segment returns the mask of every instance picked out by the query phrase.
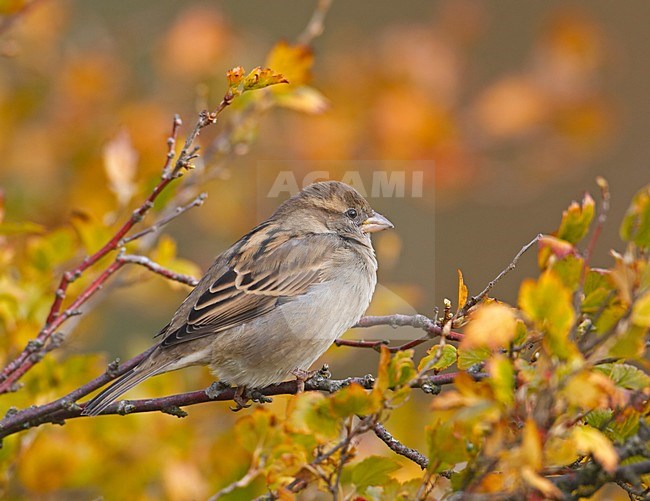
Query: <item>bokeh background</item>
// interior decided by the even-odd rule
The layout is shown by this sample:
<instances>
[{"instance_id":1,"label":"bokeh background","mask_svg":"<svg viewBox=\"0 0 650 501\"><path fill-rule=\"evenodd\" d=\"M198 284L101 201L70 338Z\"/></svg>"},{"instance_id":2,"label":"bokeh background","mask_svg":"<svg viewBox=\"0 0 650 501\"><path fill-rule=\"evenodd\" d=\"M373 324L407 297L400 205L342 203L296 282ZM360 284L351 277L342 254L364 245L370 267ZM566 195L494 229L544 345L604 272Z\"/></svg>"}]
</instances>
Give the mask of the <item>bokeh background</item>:
<instances>
[{"instance_id":1,"label":"bokeh background","mask_svg":"<svg viewBox=\"0 0 650 501\"><path fill-rule=\"evenodd\" d=\"M606 1L484 2L461 0L396 2L361 0L354 2L335 1L327 17L324 34L313 41L313 59L305 52L307 93L299 100L258 113L222 152L216 139L226 122L203 136L206 164L198 163L198 174L213 169L199 188L210 193L207 203L168 226L167 251L175 246L184 270L206 269L213 257L270 212L278 202L264 197L276 170L292 170L298 179L312 170L329 170L333 178L355 170L367 181L376 165L424 173L423 197L378 198L371 203L395 223L396 231L377 237L381 286L370 312L380 314L418 311L430 315L446 296L455 301L459 267L472 293L481 290L534 235L556 228L563 209L589 189L597 198L596 175L604 176L611 186L611 211L593 263L609 263L608 249L619 248L618 224L633 194L649 181L650 61L647 56L649 4L640 0L618 3ZM41 0L0 35L0 178L5 220L34 222L48 229L108 225L126 216L161 171L172 114L180 113L189 128L198 110L216 105L225 88L224 72L235 66L262 66L279 40L294 43L312 14L316 2L288 0L235 2L158 0L97 2ZM151 335L164 325L188 290L142 274L111 290L81 320L65 346L64 355L105 351L107 359L130 356L150 345ZM147 463L154 492L180 496L185 482L193 485L199 498L215 486L203 477L208 468L183 460L191 452L173 440L233 422L233 416L211 409L192 411L183 431L165 416L128 418L144 431L158 417L170 439L173 460ZM374 370L377 354L333 348L325 357L338 377ZM69 487L64 473L43 478L44 469L26 462L19 473L27 490L55 491ZM205 371L160 379L141 392L165 394L209 382ZM533 253L493 291L496 296L514 303L520 279L535 272ZM110 144L134 166L121 185L110 170ZM215 466L225 436L212 441L201 454L226 477L228 466ZM119 442L119 429L130 425L105 425L106 440ZM398 335L389 330L350 334L379 338ZM141 458L124 444L122 454L137 462ZM21 7L18 1L2 3L6 13ZM408 422L397 427L408 443ZM83 435L80 422L65 427ZM87 456L97 458L100 452L87 445ZM110 468L99 481L110 483ZM144 449L156 441L143 438ZM217 416L206 426L210 412Z\"/></svg>"}]
</instances>

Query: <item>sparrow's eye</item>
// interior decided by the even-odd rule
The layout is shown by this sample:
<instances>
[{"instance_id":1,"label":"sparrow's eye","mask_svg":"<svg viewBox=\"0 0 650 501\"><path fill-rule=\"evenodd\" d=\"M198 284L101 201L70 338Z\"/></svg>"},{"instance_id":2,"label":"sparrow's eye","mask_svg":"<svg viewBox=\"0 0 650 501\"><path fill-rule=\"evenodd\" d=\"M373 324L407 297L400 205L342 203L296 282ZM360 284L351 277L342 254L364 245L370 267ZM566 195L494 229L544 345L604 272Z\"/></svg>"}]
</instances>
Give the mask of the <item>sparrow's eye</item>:
<instances>
[{"instance_id":1,"label":"sparrow's eye","mask_svg":"<svg viewBox=\"0 0 650 501\"><path fill-rule=\"evenodd\" d=\"M353 208L350 208L345 211L345 215L349 218L353 220L356 219L357 215L358 215L357 210Z\"/></svg>"}]
</instances>

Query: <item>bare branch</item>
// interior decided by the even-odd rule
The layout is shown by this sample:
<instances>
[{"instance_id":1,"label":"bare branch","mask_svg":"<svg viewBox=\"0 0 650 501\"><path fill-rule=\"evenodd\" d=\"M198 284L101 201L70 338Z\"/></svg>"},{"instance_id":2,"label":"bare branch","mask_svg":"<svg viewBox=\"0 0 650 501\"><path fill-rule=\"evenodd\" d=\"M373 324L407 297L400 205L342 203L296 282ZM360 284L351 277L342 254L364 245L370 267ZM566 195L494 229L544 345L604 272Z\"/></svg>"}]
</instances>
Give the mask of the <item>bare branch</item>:
<instances>
[{"instance_id":1,"label":"bare branch","mask_svg":"<svg viewBox=\"0 0 650 501\"><path fill-rule=\"evenodd\" d=\"M143 230L133 235L123 238L121 244L123 245L134 240L141 238L146 235L153 233L161 229L165 225L183 214L192 208L197 207L202 205L207 197L207 193L201 193L189 203L185 205L177 207L172 214L164 217Z\"/></svg>"},{"instance_id":2,"label":"bare branch","mask_svg":"<svg viewBox=\"0 0 650 501\"><path fill-rule=\"evenodd\" d=\"M192 276L174 272L156 263L150 259L144 256L128 254L119 254L116 260L123 263L133 263L144 267L155 273L160 275L167 279L179 282L193 287L197 285L199 280Z\"/></svg>"},{"instance_id":3,"label":"bare branch","mask_svg":"<svg viewBox=\"0 0 650 501\"><path fill-rule=\"evenodd\" d=\"M372 429L376 436L381 440L392 450L396 453L405 457L417 464L423 469L427 468L429 464L428 458L415 449L410 448L406 446L393 437L391 433L380 423L376 423Z\"/></svg>"},{"instance_id":4,"label":"bare branch","mask_svg":"<svg viewBox=\"0 0 650 501\"><path fill-rule=\"evenodd\" d=\"M488 283L484 290L476 296L471 297L466 303L456 314L453 318L462 318L468 313L470 309L483 300L496 284L506 275L515 268L518 261L525 252L527 251L542 238L543 234L538 234L537 236L524 246L522 248L515 256L509 265L497 275L497 277Z\"/></svg>"},{"instance_id":5,"label":"bare branch","mask_svg":"<svg viewBox=\"0 0 650 501\"><path fill-rule=\"evenodd\" d=\"M297 41L299 44L308 45L312 43L314 39L320 36L324 31L324 22L328 12L334 0L318 0L318 3L307 25L301 34L297 37Z\"/></svg>"}]
</instances>

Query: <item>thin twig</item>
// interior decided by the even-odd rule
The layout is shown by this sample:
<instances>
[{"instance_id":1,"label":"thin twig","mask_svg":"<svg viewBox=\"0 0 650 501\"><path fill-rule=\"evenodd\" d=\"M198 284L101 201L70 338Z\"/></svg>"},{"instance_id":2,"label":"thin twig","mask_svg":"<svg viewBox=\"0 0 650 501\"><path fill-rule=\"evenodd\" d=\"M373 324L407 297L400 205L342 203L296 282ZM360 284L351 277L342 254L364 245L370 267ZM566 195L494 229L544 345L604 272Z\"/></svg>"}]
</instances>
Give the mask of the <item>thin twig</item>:
<instances>
[{"instance_id":1,"label":"thin twig","mask_svg":"<svg viewBox=\"0 0 650 501\"><path fill-rule=\"evenodd\" d=\"M412 315L394 314L383 316L370 316L362 317L354 327L357 328L365 328L384 325L388 325L394 328L401 326L408 326L424 330L427 334L426 336L412 340L400 345L389 347L389 351L393 353L415 347L443 334L443 328L427 316L418 314ZM371 341L361 340L352 340L338 339L334 342L336 346L344 346L374 349L379 352L382 345L388 345L390 341L384 340ZM457 332L451 331L444 334L448 340L458 341L462 341L464 335Z\"/></svg>"},{"instance_id":2,"label":"thin twig","mask_svg":"<svg viewBox=\"0 0 650 501\"><path fill-rule=\"evenodd\" d=\"M518 261L524 253L528 250L542 238L543 234L538 234L535 238L525 245L515 256L509 265L497 275L497 277L488 283L484 290L476 296L471 297L466 303L456 314L453 318L462 318L468 313L470 309L483 300L496 284L507 274L515 268Z\"/></svg>"},{"instance_id":3,"label":"thin twig","mask_svg":"<svg viewBox=\"0 0 650 501\"><path fill-rule=\"evenodd\" d=\"M134 240L141 238L146 235L159 231L164 226L173 220L177 218L189 210L195 207L202 206L207 197L207 193L201 193L189 203L175 208L175 210L170 214L162 218L148 227L139 232L127 237L123 238L121 244L124 245Z\"/></svg>"},{"instance_id":4,"label":"thin twig","mask_svg":"<svg viewBox=\"0 0 650 501\"><path fill-rule=\"evenodd\" d=\"M156 263L147 257L139 255L125 254L119 254L116 260L123 263L131 263L140 265L159 275L170 280L179 282L193 287L197 285L199 280L192 276L174 272Z\"/></svg>"},{"instance_id":5,"label":"thin twig","mask_svg":"<svg viewBox=\"0 0 650 501\"><path fill-rule=\"evenodd\" d=\"M328 12L334 0L318 0L316 8L302 33L297 37L297 41L299 44L308 45L312 43L314 39L320 36L324 31L324 22Z\"/></svg>"}]
</instances>

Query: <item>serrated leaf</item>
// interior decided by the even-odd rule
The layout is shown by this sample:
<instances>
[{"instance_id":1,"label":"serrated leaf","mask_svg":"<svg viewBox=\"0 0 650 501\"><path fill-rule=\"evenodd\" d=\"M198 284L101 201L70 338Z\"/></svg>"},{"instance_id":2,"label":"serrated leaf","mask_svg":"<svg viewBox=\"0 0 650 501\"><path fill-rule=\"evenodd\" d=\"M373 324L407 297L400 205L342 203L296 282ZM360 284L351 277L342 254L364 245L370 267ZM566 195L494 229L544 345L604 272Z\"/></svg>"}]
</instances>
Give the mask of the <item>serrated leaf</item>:
<instances>
[{"instance_id":1,"label":"serrated leaf","mask_svg":"<svg viewBox=\"0 0 650 501\"><path fill-rule=\"evenodd\" d=\"M464 370L468 369L478 363L484 362L491 356L492 352L489 348L483 347L474 348L470 349L466 349L461 346L458 350L458 368Z\"/></svg>"},{"instance_id":2,"label":"serrated leaf","mask_svg":"<svg viewBox=\"0 0 650 501\"><path fill-rule=\"evenodd\" d=\"M282 83L288 83L288 80L281 74L269 68L256 67L250 73L246 74L243 67L239 66L227 71L228 91L226 99L231 100L235 97L239 96L245 92L258 89Z\"/></svg>"},{"instance_id":3,"label":"serrated leaf","mask_svg":"<svg viewBox=\"0 0 650 501\"><path fill-rule=\"evenodd\" d=\"M650 184L640 190L633 198L624 218L620 230L621 239L635 243L638 246L644 248L650 247Z\"/></svg>"},{"instance_id":4,"label":"serrated leaf","mask_svg":"<svg viewBox=\"0 0 650 501\"><path fill-rule=\"evenodd\" d=\"M650 376L637 367L628 364L618 363L606 363L595 366L595 370L601 372L610 378L617 386L628 389L635 390L643 390L650 387Z\"/></svg>"},{"instance_id":5,"label":"serrated leaf","mask_svg":"<svg viewBox=\"0 0 650 501\"><path fill-rule=\"evenodd\" d=\"M440 351L439 345L434 346L427 351L427 355L421 359L418 365L418 372L421 372L426 366L428 370L435 370L440 371L449 367L455 363L457 359L457 350L453 345L445 344Z\"/></svg>"},{"instance_id":6,"label":"serrated leaf","mask_svg":"<svg viewBox=\"0 0 650 501\"><path fill-rule=\"evenodd\" d=\"M576 201L572 202L568 209L563 212L562 220L559 228L555 236L572 244L576 244L586 235L589 230L590 225L595 213L595 203L592 197L586 192L580 205Z\"/></svg>"}]
</instances>

